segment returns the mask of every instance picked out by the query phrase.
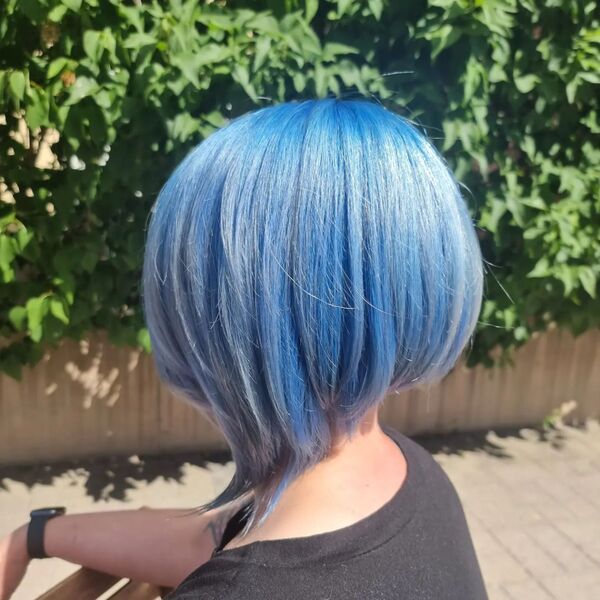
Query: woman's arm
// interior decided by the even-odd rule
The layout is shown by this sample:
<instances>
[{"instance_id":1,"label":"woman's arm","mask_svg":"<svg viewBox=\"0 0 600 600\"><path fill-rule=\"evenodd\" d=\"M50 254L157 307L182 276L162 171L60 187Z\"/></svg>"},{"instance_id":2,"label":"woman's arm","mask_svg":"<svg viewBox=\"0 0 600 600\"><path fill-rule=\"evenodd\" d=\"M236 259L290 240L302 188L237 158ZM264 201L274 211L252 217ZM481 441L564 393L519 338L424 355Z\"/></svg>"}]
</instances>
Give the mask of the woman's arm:
<instances>
[{"instance_id":1,"label":"woman's arm","mask_svg":"<svg viewBox=\"0 0 600 600\"><path fill-rule=\"evenodd\" d=\"M191 572L209 559L214 549L219 543L227 522L244 504L238 502L200 515L187 510L147 509L65 515L49 520L46 524L44 539L45 552L50 556L58 557L83 566L115 575L168 587L175 587ZM8 598L21 579L28 562L26 547L26 526L22 526L0 544L0 600Z\"/></svg>"},{"instance_id":2,"label":"woman's arm","mask_svg":"<svg viewBox=\"0 0 600 600\"><path fill-rule=\"evenodd\" d=\"M48 555L60 558L107 573L164 586L174 587L196 568L208 560L219 541L225 526L234 511L230 506L197 516L189 510L148 509L66 515L47 521L45 535L45 548Z\"/></svg>"}]
</instances>

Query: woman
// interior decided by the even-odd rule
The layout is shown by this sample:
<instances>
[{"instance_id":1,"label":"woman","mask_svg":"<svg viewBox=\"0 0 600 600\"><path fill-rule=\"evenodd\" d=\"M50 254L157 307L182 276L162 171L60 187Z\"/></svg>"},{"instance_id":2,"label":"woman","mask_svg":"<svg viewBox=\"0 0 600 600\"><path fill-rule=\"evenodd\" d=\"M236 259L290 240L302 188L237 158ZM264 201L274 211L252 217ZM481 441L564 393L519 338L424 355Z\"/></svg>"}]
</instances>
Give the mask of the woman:
<instances>
[{"instance_id":1,"label":"woman","mask_svg":"<svg viewBox=\"0 0 600 600\"><path fill-rule=\"evenodd\" d=\"M485 590L462 509L452 485L428 453L402 435L378 425L377 410L386 394L438 379L451 369L473 332L482 299L482 261L473 226L452 175L431 144L406 121L375 103L329 99L275 105L238 118L200 144L179 166L163 188L154 208L147 241L143 280L144 306L158 370L163 380L200 408L221 428L230 445L237 469L229 486L201 512L144 510L65 516L46 521L42 552L105 571L174 588L170 600L199 598L296 599L485 599ZM25 526L4 543L5 599L28 562Z\"/></svg>"}]
</instances>

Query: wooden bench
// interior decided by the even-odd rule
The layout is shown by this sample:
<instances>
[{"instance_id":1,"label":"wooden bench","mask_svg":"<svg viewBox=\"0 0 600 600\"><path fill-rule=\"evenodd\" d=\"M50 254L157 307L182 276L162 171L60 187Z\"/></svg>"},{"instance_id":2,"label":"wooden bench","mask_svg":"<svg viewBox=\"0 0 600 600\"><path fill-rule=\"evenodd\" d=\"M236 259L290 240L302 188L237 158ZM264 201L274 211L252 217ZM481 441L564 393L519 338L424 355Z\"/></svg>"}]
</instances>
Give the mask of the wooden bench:
<instances>
[{"instance_id":1,"label":"wooden bench","mask_svg":"<svg viewBox=\"0 0 600 600\"><path fill-rule=\"evenodd\" d=\"M100 572L85 568L81 568L37 598L37 600L96 600L100 599L105 600L159 600L171 590L146 583L136 582L124 579Z\"/></svg>"}]
</instances>

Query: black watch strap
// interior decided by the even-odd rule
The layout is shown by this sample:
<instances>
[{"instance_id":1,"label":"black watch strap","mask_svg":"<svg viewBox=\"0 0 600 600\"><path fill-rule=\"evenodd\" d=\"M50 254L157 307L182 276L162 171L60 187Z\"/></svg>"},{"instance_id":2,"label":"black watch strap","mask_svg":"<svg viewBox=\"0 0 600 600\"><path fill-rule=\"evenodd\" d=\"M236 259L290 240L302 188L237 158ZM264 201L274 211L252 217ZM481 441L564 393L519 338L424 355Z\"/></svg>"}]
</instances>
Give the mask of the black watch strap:
<instances>
[{"instance_id":1,"label":"black watch strap","mask_svg":"<svg viewBox=\"0 0 600 600\"><path fill-rule=\"evenodd\" d=\"M30 558L47 558L48 556L45 551L44 544L44 532L47 521L55 517L65 514L66 510L64 507L50 507L33 510L30 514L30 520L27 532L27 550Z\"/></svg>"}]
</instances>

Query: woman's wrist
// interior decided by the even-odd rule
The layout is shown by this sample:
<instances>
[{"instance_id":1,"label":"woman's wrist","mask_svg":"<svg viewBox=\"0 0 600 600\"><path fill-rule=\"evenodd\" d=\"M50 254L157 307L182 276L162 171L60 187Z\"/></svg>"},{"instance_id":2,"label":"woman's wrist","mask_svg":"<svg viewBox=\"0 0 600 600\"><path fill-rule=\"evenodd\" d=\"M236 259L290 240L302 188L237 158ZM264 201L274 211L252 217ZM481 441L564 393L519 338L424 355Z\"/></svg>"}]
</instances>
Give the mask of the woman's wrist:
<instances>
[{"instance_id":1,"label":"woman's wrist","mask_svg":"<svg viewBox=\"0 0 600 600\"><path fill-rule=\"evenodd\" d=\"M27 550L27 524L17 529L0 541L0 599L4 600L9 598L18 586L26 572L30 559Z\"/></svg>"},{"instance_id":2,"label":"woman's wrist","mask_svg":"<svg viewBox=\"0 0 600 600\"><path fill-rule=\"evenodd\" d=\"M24 524L12 532L9 537L10 538L11 552L13 557L21 562L27 563L31 560L27 550L27 535L28 525Z\"/></svg>"},{"instance_id":3,"label":"woman's wrist","mask_svg":"<svg viewBox=\"0 0 600 600\"><path fill-rule=\"evenodd\" d=\"M44 534L44 550L48 557L61 558L79 564L84 564L74 559L73 552L78 553L78 545L82 543L79 538L77 524L79 515L70 515L64 514L51 519L46 522ZM75 520L75 525L71 522Z\"/></svg>"}]
</instances>

